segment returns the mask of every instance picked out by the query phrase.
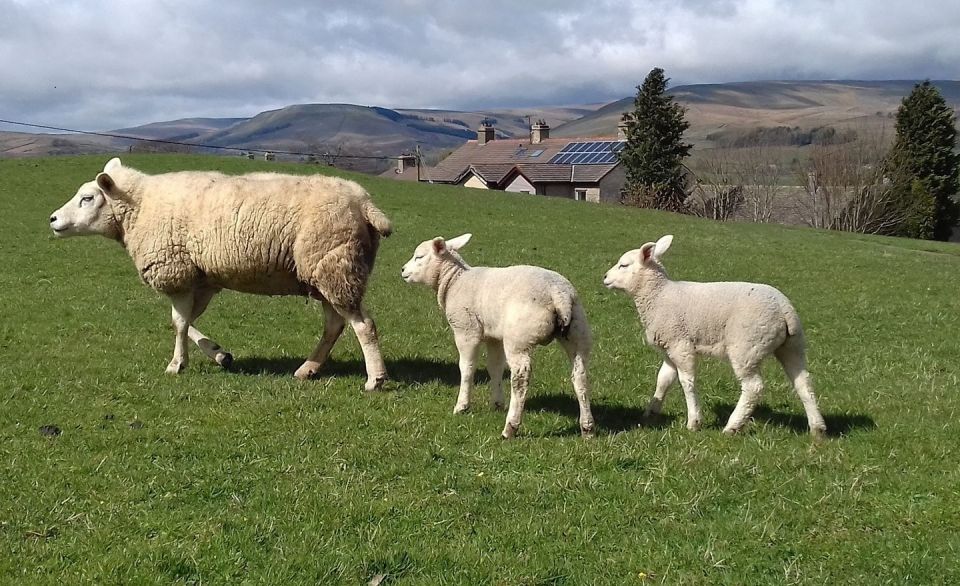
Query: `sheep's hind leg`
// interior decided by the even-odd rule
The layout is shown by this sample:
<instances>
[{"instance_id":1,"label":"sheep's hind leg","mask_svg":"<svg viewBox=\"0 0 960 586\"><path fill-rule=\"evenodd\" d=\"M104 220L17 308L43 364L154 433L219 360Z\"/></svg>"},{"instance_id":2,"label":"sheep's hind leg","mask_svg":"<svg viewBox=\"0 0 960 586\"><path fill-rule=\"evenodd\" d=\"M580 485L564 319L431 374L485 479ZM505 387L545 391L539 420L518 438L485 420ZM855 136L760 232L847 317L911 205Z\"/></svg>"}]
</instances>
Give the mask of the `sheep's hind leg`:
<instances>
[{"instance_id":1,"label":"sheep's hind leg","mask_svg":"<svg viewBox=\"0 0 960 586\"><path fill-rule=\"evenodd\" d=\"M375 324L362 308L358 311L338 310L341 315L345 317L354 330L362 349L367 373L367 381L364 387L366 391L373 391L382 388L387 379L387 371L381 353Z\"/></svg>"},{"instance_id":2,"label":"sheep's hind leg","mask_svg":"<svg viewBox=\"0 0 960 586\"><path fill-rule=\"evenodd\" d=\"M317 374L322 366L329 356L330 352L345 328L345 320L332 306L329 302L323 300L322 304L324 313L324 332L317 346L306 360L296 371L294 376L301 380L305 380Z\"/></svg>"},{"instance_id":3,"label":"sheep's hind leg","mask_svg":"<svg viewBox=\"0 0 960 586\"><path fill-rule=\"evenodd\" d=\"M505 439L510 439L514 437L520 425L531 371L531 360L528 352L511 349L507 349L506 358L511 371L511 399L505 425L501 435Z\"/></svg>"},{"instance_id":4,"label":"sheep's hind leg","mask_svg":"<svg viewBox=\"0 0 960 586\"><path fill-rule=\"evenodd\" d=\"M763 381L760 375L760 365L754 365L750 367L740 367L734 366L736 376L740 379L742 391L737 404L726 425L722 431L727 434L735 434L743 428L755 408L762 399Z\"/></svg>"},{"instance_id":5,"label":"sheep's hind leg","mask_svg":"<svg viewBox=\"0 0 960 586\"><path fill-rule=\"evenodd\" d=\"M774 353L780 362L788 378L791 382L804 407L811 435L818 439L823 437L827 430L824 419L818 407L812 384L811 378L806 368L806 363L803 350L789 345L791 341L788 337L788 341Z\"/></svg>"},{"instance_id":6,"label":"sheep's hind leg","mask_svg":"<svg viewBox=\"0 0 960 586\"><path fill-rule=\"evenodd\" d=\"M658 415L661 413L666 394L670 388L678 379L678 372L676 366L667 358L665 358L658 372L656 389L654 394L647 406L644 412L644 417L647 418L653 415Z\"/></svg>"},{"instance_id":7,"label":"sheep's hind leg","mask_svg":"<svg viewBox=\"0 0 960 586\"><path fill-rule=\"evenodd\" d=\"M505 406L503 391L503 377L506 361L503 344L500 340L489 339L486 344L487 348L487 354L486 358L487 368L490 380L490 404L492 409L497 410L503 410Z\"/></svg>"},{"instance_id":8,"label":"sheep's hind leg","mask_svg":"<svg viewBox=\"0 0 960 586\"><path fill-rule=\"evenodd\" d=\"M169 295L172 305L172 320L175 330L175 343L173 357L165 370L169 374L178 374L184 370L188 363L187 345L189 328L193 310L194 296L192 291Z\"/></svg>"},{"instance_id":9,"label":"sheep's hind leg","mask_svg":"<svg viewBox=\"0 0 960 586\"><path fill-rule=\"evenodd\" d=\"M455 414L467 411L469 407L470 398L476 366L476 361L480 345L480 340L469 334L455 335L455 341L459 356L459 367L461 376L460 387L456 404L453 411Z\"/></svg>"},{"instance_id":10,"label":"sheep's hind leg","mask_svg":"<svg viewBox=\"0 0 960 586\"><path fill-rule=\"evenodd\" d=\"M204 354L223 368L228 369L232 366L233 358L232 354L190 324L188 331L188 336ZM201 289L194 293L191 324L195 322L204 312L212 299L220 290L215 289Z\"/></svg>"},{"instance_id":11,"label":"sheep's hind leg","mask_svg":"<svg viewBox=\"0 0 960 586\"><path fill-rule=\"evenodd\" d=\"M572 365L571 379L579 406L579 421L582 437L587 438L593 437L595 424L590 405L590 391L587 374L587 369L589 358L589 349L576 341L561 338L559 341L564 348Z\"/></svg>"}]
</instances>

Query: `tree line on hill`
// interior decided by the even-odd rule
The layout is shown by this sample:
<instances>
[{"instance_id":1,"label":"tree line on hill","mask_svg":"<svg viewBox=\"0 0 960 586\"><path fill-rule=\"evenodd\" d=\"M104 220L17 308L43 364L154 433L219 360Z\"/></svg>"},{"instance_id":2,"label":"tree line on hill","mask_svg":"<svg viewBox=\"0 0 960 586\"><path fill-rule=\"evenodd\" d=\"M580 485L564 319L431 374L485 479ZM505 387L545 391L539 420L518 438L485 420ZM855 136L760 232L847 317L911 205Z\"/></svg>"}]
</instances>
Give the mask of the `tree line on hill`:
<instances>
[{"instance_id":1,"label":"tree line on hill","mask_svg":"<svg viewBox=\"0 0 960 586\"><path fill-rule=\"evenodd\" d=\"M769 147L779 145L810 145L809 156L793 165L800 218L811 226L856 232L941 240L949 239L960 214L955 198L960 190L960 155L956 150L957 134L955 113L930 81L919 82L903 100L896 115L895 135L890 146L881 134L864 135L825 127L802 132L799 128L782 127L713 136L728 148L711 150L699 158L696 172L686 165L693 146L682 139L689 126L683 107L666 94L668 79L661 68L654 68L637 88L633 111L625 114L627 144L619 155L627 174L621 200L628 205L701 215L724 221L747 209L747 218L769 222L785 188L783 166Z\"/></svg>"}]
</instances>

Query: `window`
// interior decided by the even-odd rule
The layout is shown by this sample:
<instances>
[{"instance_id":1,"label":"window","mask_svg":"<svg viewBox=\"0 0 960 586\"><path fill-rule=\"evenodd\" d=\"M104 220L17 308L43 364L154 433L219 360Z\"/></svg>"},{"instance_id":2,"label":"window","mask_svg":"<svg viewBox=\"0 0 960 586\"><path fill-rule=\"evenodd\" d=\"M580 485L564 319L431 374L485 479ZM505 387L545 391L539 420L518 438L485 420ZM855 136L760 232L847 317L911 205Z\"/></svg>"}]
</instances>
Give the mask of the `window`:
<instances>
[{"instance_id":1,"label":"window","mask_svg":"<svg viewBox=\"0 0 960 586\"><path fill-rule=\"evenodd\" d=\"M579 189L575 189L574 198L577 201L587 201L587 189Z\"/></svg>"}]
</instances>

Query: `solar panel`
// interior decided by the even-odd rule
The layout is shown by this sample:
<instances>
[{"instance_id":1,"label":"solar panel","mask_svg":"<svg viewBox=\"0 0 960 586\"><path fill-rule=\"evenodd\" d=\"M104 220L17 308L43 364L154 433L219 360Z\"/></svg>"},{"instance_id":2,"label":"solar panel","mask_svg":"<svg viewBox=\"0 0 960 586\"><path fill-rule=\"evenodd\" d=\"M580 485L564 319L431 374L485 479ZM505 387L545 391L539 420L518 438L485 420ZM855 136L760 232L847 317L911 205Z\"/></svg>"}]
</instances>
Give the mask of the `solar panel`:
<instances>
[{"instance_id":1,"label":"solar panel","mask_svg":"<svg viewBox=\"0 0 960 586\"><path fill-rule=\"evenodd\" d=\"M611 164L617 162L617 155L625 146L625 141L589 141L569 143L548 162L552 164Z\"/></svg>"}]
</instances>

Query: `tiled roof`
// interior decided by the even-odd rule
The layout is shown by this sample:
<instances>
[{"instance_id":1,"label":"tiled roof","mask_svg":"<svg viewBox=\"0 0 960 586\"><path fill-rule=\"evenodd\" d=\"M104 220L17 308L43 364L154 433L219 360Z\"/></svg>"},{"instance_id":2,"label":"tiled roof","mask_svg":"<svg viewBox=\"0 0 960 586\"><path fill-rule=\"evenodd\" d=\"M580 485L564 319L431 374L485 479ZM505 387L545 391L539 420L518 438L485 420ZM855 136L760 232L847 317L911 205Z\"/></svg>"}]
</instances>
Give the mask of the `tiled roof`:
<instances>
[{"instance_id":1,"label":"tiled roof","mask_svg":"<svg viewBox=\"0 0 960 586\"><path fill-rule=\"evenodd\" d=\"M528 139L506 138L492 141L482 145L475 140L470 140L434 167L423 169L420 175L424 180L451 183L459 181L470 168L488 183L500 183L510 172L514 166L518 167L527 179L536 182L597 182L617 165L551 165L546 163L569 143L590 140L617 140L609 137L591 138L548 138L537 144L531 144Z\"/></svg>"},{"instance_id":2,"label":"tiled roof","mask_svg":"<svg viewBox=\"0 0 960 586\"><path fill-rule=\"evenodd\" d=\"M546 164L521 164L516 167L528 180L534 183L562 182L567 183L591 183L600 181L605 175L615 168L618 164L596 165L568 165Z\"/></svg>"},{"instance_id":3,"label":"tiled roof","mask_svg":"<svg viewBox=\"0 0 960 586\"><path fill-rule=\"evenodd\" d=\"M526 137L522 139L499 139L481 145L475 140L471 140L452 153L435 167L424 169L421 175L424 179L442 182L456 182L469 166L495 165L510 164L508 165L546 163L569 143L586 140L574 138L553 138L545 139L537 144L531 144ZM616 140L618 139L606 137L589 139L592 140ZM537 157L529 156L543 150Z\"/></svg>"}]
</instances>

